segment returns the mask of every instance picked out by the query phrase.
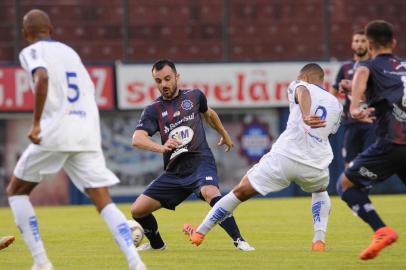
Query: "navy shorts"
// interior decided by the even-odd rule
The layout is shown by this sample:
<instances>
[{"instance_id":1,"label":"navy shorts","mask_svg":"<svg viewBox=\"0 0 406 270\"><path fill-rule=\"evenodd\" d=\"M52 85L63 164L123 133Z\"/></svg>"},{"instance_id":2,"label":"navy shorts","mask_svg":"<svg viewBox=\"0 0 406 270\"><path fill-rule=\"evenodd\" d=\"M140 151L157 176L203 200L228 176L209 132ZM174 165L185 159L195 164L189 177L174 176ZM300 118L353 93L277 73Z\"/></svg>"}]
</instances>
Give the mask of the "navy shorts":
<instances>
[{"instance_id":1,"label":"navy shorts","mask_svg":"<svg viewBox=\"0 0 406 270\"><path fill-rule=\"evenodd\" d=\"M376 141L376 137L375 133L376 125L367 123L360 123L352 123L345 126L345 130L343 147L342 154L345 161L347 163L351 162L356 156L365 150Z\"/></svg>"},{"instance_id":2,"label":"navy shorts","mask_svg":"<svg viewBox=\"0 0 406 270\"><path fill-rule=\"evenodd\" d=\"M396 144L383 139L379 139L366 150L356 157L347 169L346 168L345 174L349 180L359 187L367 187L372 185L373 183L383 181L394 174L397 174L406 185L406 145Z\"/></svg>"},{"instance_id":3,"label":"navy shorts","mask_svg":"<svg viewBox=\"0 0 406 270\"><path fill-rule=\"evenodd\" d=\"M159 176L151 182L143 194L159 201L164 208L173 210L190 195L194 193L199 197L201 197L200 192L201 187L208 185L212 185L219 187L219 181L216 164L214 158L210 157L193 157L195 162L191 163L193 170L184 174L177 172L165 171ZM185 162L189 162L186 159ZM185 164L187 167L189 164Z\"/></svg>"}]
</instances>

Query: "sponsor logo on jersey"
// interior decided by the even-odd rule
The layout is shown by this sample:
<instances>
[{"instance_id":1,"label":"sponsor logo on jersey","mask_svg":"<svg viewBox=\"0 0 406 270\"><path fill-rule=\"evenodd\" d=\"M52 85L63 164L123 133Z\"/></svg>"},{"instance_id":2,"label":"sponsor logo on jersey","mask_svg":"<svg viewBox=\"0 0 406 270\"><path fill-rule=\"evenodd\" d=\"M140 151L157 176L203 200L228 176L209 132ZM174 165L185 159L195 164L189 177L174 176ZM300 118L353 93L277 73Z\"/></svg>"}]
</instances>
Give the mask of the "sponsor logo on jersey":
<instances>
[{"instance_id":1,"label":"sponsor logo on jersey","mask_svg":"<svg viewBox=\"0 0 406 270\"><path fill-rule=\"evenodd\" d=\"M176 117L180 115L180 111L176 111L173 115L173 117Z\"/></svg>"},{"instance_id":2,"label":"sponsor logo on jersey","mask_svg":"<svg viewBox=\"0 0 406 270\"><path fill-rule=\"evenodd\" d=\"M167 134L170 130L166 125L164 128L164 133Z\"/></svg>"},{"instance_id":3,"label":"sponsor logo on jersey","mask_svg":"<svg viewBox=\"0 0 406 270\"><path fill-rule=\"evenodd\" d=\"M179 148L177 149L171 154L170 159L172 159L177 156L181 154L181 153L188 152L188 149L185 147L181 147L183 148Z\"/></svg>"},{"instance_id":4,"label":"sponsor logo on jersey","mask_svg":"<svg viewBox=\"0 0 406 270\"><path fill-rule=\"evenodd\" d=\"M191 121L194 120L194 113L191 114L184 117L178 121L174 123L171 123L169 126L170 130L172 130L181 124L185 122Z\"/></svg>"},{"instance_id":5,"label":"sponsor logo on jersey","mask_svg":"<svg viewBox=\"0 0 406 270\"><path fill-rule=\"evenodd\" d=\"M182 109L186 110L190 110L193 108L193 104L192 101L191 101L187 99L185 100L183 100L181 104Z\"/></svg>"},{"instance_id":6,"label":"sponsor logo on jersey","mask_svg":"<svg viewBox=\"0 0 406 270\"><path fill-rule=\"evenodd\" d=\"M400 122L406 122L406 112L401 109L403 108L401 108L395 104L393 104L393 109L392 113L395 118Z\"/></svg>"},{"instance_id":7,"label":"sponsor logo on jersey","mask_svg":"<svg viewBox=\"0 0 406 270\"><path fill-rule=\"evenodd\" d=\"M181 126L172 130L169 134L169 138L175 139L176 140L180 143L179 147L182 147L191 142L193 138L194 132L190 127L186 126Z\"/></svg>"},{"instance_id":8,"label":"sponsor logo on jersey","mask_svg":"<svg viewBox=\"0 0 406 270\"><path fill-rule=\"evenodd\" d=\"M81 118L86 118L87 113L85 111L81 110L70 110L66 113L69 115L73 115L77 116Z\"/></svg>"},{"instance_id":9,"label":"sponsor logo on jersey","mask_svg":"<svg viewBox=\"0 0 406 270\"><path fill-rule=\"evenodd\" d=\"M377 179L378 176L377 175L366 168L364 167L360 167L359 171L360 175L361 175L370 179Z\"/></svg>"},{"instance_id":10,"label":"sponsor logo on jersey","mask_svg":"<svg viewBox=\"0 0 406 270\"><path fill-rule=\"evenodd\" d=\"M162 114L162 117L164 117L168 115L168 113L169 112L166 111L162 112L161 116Z\"/></svg>"}]
</instances>

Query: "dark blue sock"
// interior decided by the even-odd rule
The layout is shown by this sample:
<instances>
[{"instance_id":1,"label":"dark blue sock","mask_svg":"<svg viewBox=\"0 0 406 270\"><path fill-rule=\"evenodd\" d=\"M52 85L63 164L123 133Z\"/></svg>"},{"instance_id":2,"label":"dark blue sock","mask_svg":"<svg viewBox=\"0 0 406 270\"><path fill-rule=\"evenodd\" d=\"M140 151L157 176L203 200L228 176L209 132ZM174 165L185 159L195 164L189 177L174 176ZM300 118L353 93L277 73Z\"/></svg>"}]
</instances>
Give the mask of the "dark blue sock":
<instances>
[{"instance_id":1,"label":"dark blue sock","mask_svg":"<svg viewBox=\"0 0 406 270\"><path fill-rule=\"evenodd\" d=\"M234 218L234 216L231 216L227 218L219 224L227 233L233 240L233 241L237 241L239 238L244 241L243 237L242 237L238 227ZM213 207L222 197L223 196L219 196L214 198L210 201L210 206Z\"/></svg>"},{"instance_id":2,"label":"dark blue sock","mask_svg":"<svg viewBox=\"0 0 406 270\"><path fill-rule=\"evenodd\" d=\"M353 187L344 191L342 195L342 200L346 202L349 207L363 220L368 224L369 224L374 231L378 230L380 228L385 227L385 225L375 210L368 196L368 192L364 190L358 189Z\"/></svg>"},{"instance_id":3,"label":"dark blue sock","mask_svg":"<svg viewBox=\"0 0 406 270\"><path fill-rule=\"evenodd\" d=\"M151 214L148 215L141 218L134 218L135 222L136 221L143 227L145 236L147 237L150 242L152 248L157 249L161 248L165 245L162 239L158 230L158 225L155 217Z\"/></svg>"}]
</instances>

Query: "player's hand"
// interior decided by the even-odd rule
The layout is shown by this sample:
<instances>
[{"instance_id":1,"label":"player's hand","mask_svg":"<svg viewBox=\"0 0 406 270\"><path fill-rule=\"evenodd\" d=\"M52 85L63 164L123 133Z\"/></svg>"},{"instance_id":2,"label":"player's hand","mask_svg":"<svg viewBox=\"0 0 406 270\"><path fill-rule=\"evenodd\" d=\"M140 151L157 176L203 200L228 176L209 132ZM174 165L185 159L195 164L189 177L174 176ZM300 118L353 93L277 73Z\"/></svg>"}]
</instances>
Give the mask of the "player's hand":
<instances>
[{"instance_id":1,"label":"player's hand","mask_svg":"<svg viewBox=\"0 0 406 270\"><path fill-rule=\"evenodd\" d=\"M40 136L41 128L39 124L33 124L30 131L29 131L28 135L27 135L31 142L35 144L40 144L41 140Z\"/></svg>"},{"instance_id":2,"label":"player's hand","mask_svg":"<svg viewBox=\"0 0 406 270\"><path fill-rule=\"evenodd\" d=\"M344 79L340 81L339 85L339 89L340 93L347 94L351 93L352 89L352 81L347 79Z\"/></svg>"},{"instance_id":3,"label":"player's hand","mask_svg":"<svg viewBox=\"0 0 406 270\"><path fill-rule=\"evenodd\" d=\"M162 150L161 152L163 153L171 151L179 147L180 144L176 139L170 138L163 144L165 145L162 145Z\"/></svg>"},{"instance_id":4,"label":"player's hand","mask_svg":"<svg viewBox=\"0 0 406 270\"><path fill-rule=\"evenodd\" d=\"M367 107L369 108L358 108L350 110L351 116L355 119L359 121L369 123L373 123L376 118L373 114L373 113L375 110L375 108L371 107Z\"/></svg>"},{"instance_id":5,"label":"player's hand","mask_svg":"<svg viewBox=\"0 0 406 270\"><path fill-rule=\"evenodd\" d=\"M309 116L304 116L303 119L304 123L312 128L321 128L326 126L327 125L326 121L321 119L320 116L314 115L307 115Z\"/></svg>"},{"instance_id":6,"label":"player's hand","mask_svg":"<svg viewBox=\"0 0 406 270\"><path fill-rule=\"evenodd\" d=\"M234 146L234 144L229 135L223 137L221 137L217 145L219 146L226 145L225 153L226 152L227 152L231 150Z\"/></svg>"}]
</instances>

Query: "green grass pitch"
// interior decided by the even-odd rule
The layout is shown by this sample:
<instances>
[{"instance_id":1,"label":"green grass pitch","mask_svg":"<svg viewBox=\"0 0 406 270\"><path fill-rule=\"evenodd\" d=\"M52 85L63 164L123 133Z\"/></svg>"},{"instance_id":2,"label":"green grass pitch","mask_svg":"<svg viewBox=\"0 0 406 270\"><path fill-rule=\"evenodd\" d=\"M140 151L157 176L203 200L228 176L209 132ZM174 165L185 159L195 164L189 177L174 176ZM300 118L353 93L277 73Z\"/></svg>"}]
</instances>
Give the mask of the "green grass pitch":
<instances>
[{"instance_id":1,"label":"green grass pitch","mask_svg":"<svg viewBox=\"0 0 406 270\"><path fill-rule=\"evenodd\" d=\"M179 206L175 212L163 209L156 212L161 233L169 248L163 252L156 251L140 253L150 270L165 269L172 270L196 270L219 269L245 270L254 269L324 269L341 269L345 270L356 269L406 269L406 195L394 195L378 196L374 195L372 199L376 208L387 223L398 231L400 237L397 243L386 249L375 259L367 262L358 259L358 253L370 243L372 232L367 225L353 215L343 202L336 197L332 197L332 209L327 236L327 251L323 253L311 253L310 248L313 231L310 213L310 198L259 199L251 200L241 205L234 214L244 236L257 250L253 252L245 252L237 251L221 228L217 227L207 236L202 246L198 247L192 246L181 232L182 224L186 222L199 223L208 211L209 206L201 201L188 201ZM39 221L41 233L50 258L58 270L80 269L87 270L105 270L128 269L124 257L110 235L105 224L92 206L68 206L66 207L37 207L36 211ZM16 242L7 249L0 251L0 270L30 269L32 260L14 223L9 208L0 208L0 235L13 234L17 236ZM130 204L122 204L120 208L129 217Z\"/></svg>"}]
</instances>

